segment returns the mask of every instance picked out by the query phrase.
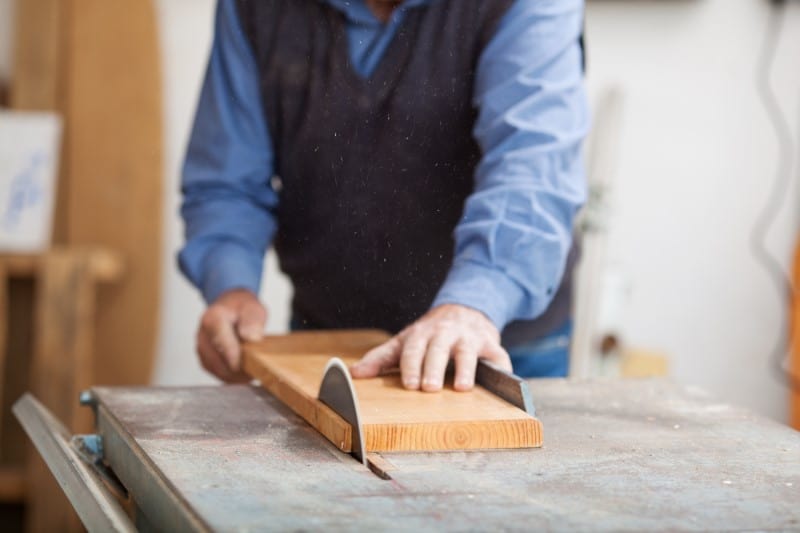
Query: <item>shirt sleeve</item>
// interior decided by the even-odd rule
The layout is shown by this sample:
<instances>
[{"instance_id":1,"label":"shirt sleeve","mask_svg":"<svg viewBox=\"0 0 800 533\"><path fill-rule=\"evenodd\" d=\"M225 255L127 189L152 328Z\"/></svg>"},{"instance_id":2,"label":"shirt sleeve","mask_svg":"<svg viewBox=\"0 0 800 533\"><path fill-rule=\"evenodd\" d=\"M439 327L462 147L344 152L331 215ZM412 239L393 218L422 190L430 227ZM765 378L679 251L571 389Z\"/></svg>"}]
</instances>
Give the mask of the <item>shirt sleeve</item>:
<instances>
[{"instance_id":1,"label":"shirt sleeve","mask_svg":"<svg viewBox=\"0 0 800 533\"><path fill-rule=\"evenodd\" d=\"M476 170L474 191L467 200L463 217L455 229L456 250L452 267L433 304L455 303L471 307L485 313L500 330L512 320L537 318L549 305L563 276L568 253L571 246L574 216L585 200L587 187L580 153L582 141L588 131L589 115L583 82L581 35L583 20L583 2L579 0L517 0L503 17L494 36L482 53L477 67L474 96L479 112L473 134L481 147L483 156Z\"/></svg>"},{"instance_id":2,"label":"shirt sleeve","mask_svg":"<svg viewBox=\"0 0 800 533\"><path fill-rule=\"evenodd\" d=\"M216 12L214 40L189 143L182 176L183 201L181 211L185 226L186 241L178 257L181 270L192 283L200 289L206 301L211 302L228 289L242 288L258 292L265 253L275 233L276 223L273 213L279 198L270 183L274 172L273 151L261 102L258 71L250 44L243 32L234 0L220 0Z\"/></svg>"}]
</instances>

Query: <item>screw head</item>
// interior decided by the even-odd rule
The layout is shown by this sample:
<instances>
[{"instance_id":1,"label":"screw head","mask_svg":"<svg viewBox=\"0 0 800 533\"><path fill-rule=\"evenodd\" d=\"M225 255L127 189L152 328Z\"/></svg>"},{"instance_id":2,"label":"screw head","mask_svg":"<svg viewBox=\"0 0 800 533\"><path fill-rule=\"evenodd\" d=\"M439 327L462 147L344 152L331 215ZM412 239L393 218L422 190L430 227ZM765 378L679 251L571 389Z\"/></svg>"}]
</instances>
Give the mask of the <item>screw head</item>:
<instances>
[{"instance_id":1,"label":"screw head","mask_svg":"<svg viewBox=\"0 0 800 533\"><path fill-rule=\"evenodd\" d=\"M80 405L87 406L91 406L95 404L95 398L90 390L85 390L80 393L79 400Z\"/></svg>"}]
</instances>

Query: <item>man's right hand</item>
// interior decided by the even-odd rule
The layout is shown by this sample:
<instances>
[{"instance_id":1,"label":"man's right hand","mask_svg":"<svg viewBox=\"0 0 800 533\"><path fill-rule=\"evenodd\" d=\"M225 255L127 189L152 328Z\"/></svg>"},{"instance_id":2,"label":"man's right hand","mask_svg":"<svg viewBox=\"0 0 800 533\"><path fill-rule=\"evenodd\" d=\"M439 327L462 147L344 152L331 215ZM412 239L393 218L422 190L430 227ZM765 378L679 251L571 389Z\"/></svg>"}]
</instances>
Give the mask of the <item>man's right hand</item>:
<instances>
[{"instance_id":1,"label":"man's right hand","mask_svg":"<svg viewBox=\"0 0 800 533\"><path fill-rule=\"evenodd\" d=\"M246 382L251 379L241 370L241 341L257 341L262 338L267 318L266 308L260 303L256 295L245 289L236 289L224 293L212 304L207 309L201 319L196 340L198 354L203 368L225 382Z\"/></svg>"}]
</instances>

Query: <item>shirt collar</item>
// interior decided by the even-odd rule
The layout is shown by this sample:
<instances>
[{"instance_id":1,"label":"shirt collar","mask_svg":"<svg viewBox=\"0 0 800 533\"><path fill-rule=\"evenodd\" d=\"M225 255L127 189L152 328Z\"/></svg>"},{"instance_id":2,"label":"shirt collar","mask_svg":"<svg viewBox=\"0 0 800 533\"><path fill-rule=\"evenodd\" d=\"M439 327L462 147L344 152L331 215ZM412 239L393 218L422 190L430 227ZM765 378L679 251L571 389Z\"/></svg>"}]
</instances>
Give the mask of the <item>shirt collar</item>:
<instances>
[{"instance_id":1,"label":"shirt collar","mask_svg":"<svg viewBox=\"0 0 800 533\"><path fill-rule=\"evenodd\" d=\"M369 25L381 25L381 23L372 13L363 0L319 0L329 4L333 7L344 13L349 20L355 23ZM431 3L434 0L405 0L397 9L403 10Z\"/></svg>"}]
</instances>

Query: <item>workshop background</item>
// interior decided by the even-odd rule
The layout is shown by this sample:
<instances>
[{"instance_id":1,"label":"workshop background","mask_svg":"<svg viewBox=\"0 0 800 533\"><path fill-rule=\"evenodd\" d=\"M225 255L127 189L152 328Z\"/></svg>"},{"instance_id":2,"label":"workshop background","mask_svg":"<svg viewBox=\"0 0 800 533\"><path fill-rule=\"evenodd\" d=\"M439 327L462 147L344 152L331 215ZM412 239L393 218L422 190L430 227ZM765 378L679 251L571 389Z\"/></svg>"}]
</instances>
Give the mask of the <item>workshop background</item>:
<instances>
[{"instance_id":1,"label":"workshop background","mask_svg":"<svg viewBox=\"0 0 800 533\"><path fill-rule=\"evenodd\" d=\"M778 287L781 282L758 255L760 244L778 261L783 276L790 276L800 225L800 173L797 162L800 151L800 2L789 2L785 9L765 0L626 1L590 0L587 6L588 85L596 116L594 136L587 146L587 160L594 189L592 208L586 215L588 255L582 273L577 339L583 349L573 357L579 375L626 373L624 360L634 361L632 375L668 373L680 382L696 385L729 402L748 407L779 421L788 421L789 393L779 368L789 349L776 352L776 346L785 346L790 303ZM163 207L163 222L159 319L153 382L161 385L213 382L201 369L194 353L194 333L203 305L196 291L179 275L174 257L182 242L182 225L178 215L180 170L212 35L214 0L159 0L155 2L163 89ZM286 331L290 287L270 254L262 295L271 312L269 332ZM17 10L14 0L0 0L0 79L7 88L13 72L14 21ZM768 225L762 240L758 221L762 218Z\"/></svg>"},{"instance_id":2,"label":"workshop background","mask_svg":"<svg viewBox=\"0 0 800 533\"><path fill-rule=\"evenodd\" d=\"M595 120L585 154L592 194L579 223L585 250L579 273L572 374L577 377L664 375L800 429L800 388L792 395L787 378L789 366L800 377L800 340L790 341L790 324L800 327L800 299L790 287L800 279L800 4L797 0L588 0L586 12L587 80ZM30 390L74 431L87 432L92 414L76 404L79 391L93 384L198 384L215 382L200 367L194 351L195 330L204 306L196 290L178 273L175 256L182 244L179 189L180 171L211 41L215 0L131 0L122 8L105 0L0 0L0 205L5 197L4 150L23 143L8 125L22 117L18 110L53 111L43 131L63 133L51 246L25 254L2 246L8 237L0 225L0 522L9 503L26 502L34 521L47 516L60 491L40 462L30 461L28 441L10 414L10 405L24 392ZM268 332L286 332L291 289L270 252L261 296L270 310Z\"/></svg>"},{"instance_id":3,"label":"workshop background","mask_svg":"<svg viewBox=\"0 0 800 533\"><path fill-rule=\"evenodd\" d=\"M774 7L762 0L628 1L587 1L588 83L593 104L601 103L606 92L619 93L612 124L600 124L618 138L602 143L611 153L610 200L606 265L591 277L604 287L608 319L604 319L627 346L668 356L670 374L681 382L695 384L728 401L754 409L780 421L787 420L787 388L776 376L772 354L788 312L770 276L751 253L749 239L758 215L764 208L777 173L778 147L775 133L757 89L759 56ZM157 3L164 62L167 185L161 330L155 379L158 383L177 384L211 381L197 363L191 344L202 305L196 293L175 269L174 257L182 242L182 227L178 219L178 177L210 41L214 2L210 0L163 0ZM771 77L780 106L800 143L800 4L794 2L786 10ZM767 246L788 272L800 224L800 192L796 165L791 182L768 234ZM268 330L285 331L290 289L270 256L262 293L271 311Z\"/></svg>"}]
</instances>

